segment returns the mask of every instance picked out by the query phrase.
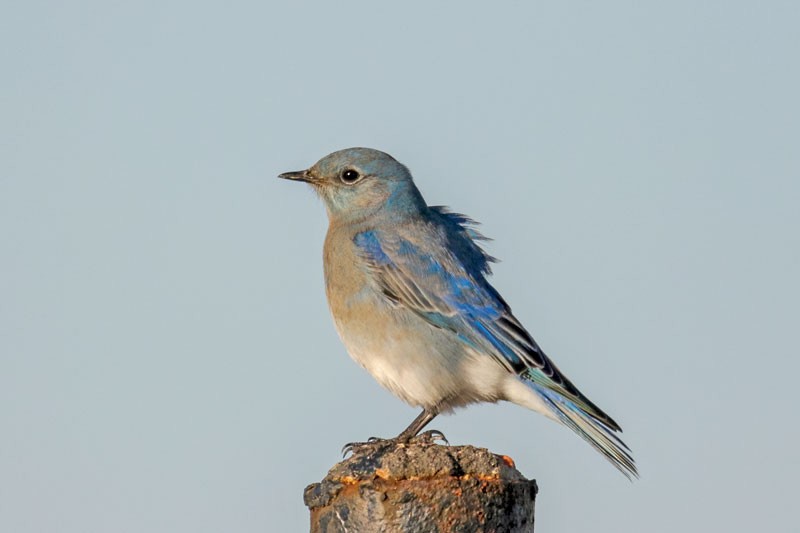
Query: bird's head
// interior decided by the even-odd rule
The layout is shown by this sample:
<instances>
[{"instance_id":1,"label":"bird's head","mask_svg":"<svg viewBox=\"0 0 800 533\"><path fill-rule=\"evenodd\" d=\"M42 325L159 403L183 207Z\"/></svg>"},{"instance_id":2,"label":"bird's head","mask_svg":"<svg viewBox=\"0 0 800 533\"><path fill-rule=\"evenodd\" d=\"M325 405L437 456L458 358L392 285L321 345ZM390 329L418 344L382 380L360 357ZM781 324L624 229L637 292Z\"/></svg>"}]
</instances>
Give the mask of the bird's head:
<instances>
[{"instance_id":1,"label":"bird's head","mask_svg":"<svg viewBox=\"0 0 800 533\"><path fill-rule=\"evenodd\" d=\"M384 152L367 148L349 148L332 153L324 157L307 170L282 173L279 178L308 182L316 191L325 203L331 220L343 221L360 220L379 215L390 219L416 213L425 208L426 204L413 182L412 176L406 167Z\"/></svg>"}]
</instances>

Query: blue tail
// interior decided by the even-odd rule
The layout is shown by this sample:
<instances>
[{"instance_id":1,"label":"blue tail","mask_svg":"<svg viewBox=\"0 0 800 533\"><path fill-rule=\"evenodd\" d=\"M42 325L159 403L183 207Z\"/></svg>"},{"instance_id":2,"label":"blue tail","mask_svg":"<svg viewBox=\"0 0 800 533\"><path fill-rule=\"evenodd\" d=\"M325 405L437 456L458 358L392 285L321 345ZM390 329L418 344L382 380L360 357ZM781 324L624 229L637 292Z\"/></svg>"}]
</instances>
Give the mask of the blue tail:
<instances>
[{"instance_id":1,"label":"blue tail","mask_svg":"<svg viewBox=\"0 0 800 533\"><path fill-rule=\"evenodd\" d=\"M568 399L558 393L535 382L526 380L527 384L538 394L553 413L562 423L573 430L610 461L613 466L629 479L640 477L630 450L624 442L615 434L615 430Z\"/></svg>"}]
</instances>

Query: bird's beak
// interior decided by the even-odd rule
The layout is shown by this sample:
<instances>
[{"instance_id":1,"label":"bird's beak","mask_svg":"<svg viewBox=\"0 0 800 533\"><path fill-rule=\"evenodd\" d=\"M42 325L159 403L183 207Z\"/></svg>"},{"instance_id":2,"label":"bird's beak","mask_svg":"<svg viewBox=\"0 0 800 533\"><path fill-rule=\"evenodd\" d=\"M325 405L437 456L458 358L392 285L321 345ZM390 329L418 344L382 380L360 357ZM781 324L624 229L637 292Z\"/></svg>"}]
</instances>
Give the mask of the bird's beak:
<instances>
[{"instance_id":1,"label":"bird's beak","mask_svg":"<svg viewBox=\"0 0 800 533\"><path fill-rule=\"evenodd\" d=\"M306 169L301 171L293 171L280 174L278 177L283 179L309 182L311 177Z\"/></svg>"}]
</instances>

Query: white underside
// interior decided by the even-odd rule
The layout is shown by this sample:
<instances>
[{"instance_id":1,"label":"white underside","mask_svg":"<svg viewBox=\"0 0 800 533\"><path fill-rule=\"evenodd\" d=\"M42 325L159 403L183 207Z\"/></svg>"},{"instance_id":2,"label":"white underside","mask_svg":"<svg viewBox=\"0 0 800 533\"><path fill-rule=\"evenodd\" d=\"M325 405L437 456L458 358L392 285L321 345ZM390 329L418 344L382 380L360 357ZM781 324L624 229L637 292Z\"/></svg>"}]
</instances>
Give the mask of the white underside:
<instances>
[{"instance_id":1,"label":"white underside","mask_svg":"<svg viewBox=\"0 0 800 533\"><path fill-rule=\"evenodd\" d=\"M337 329L352 358L363 367L384 387L410 405L424 407L436 407L445 412L471 403L505 400L538 412L554 420L558 420L535 391L518 376L509 372L490 355L480 353L458 340L450 333L429 326L416 330L418 335L411 336L405 331L397 335L384 331L384 336L360 335L337 324Z\"/></svg>"}]
</instances>

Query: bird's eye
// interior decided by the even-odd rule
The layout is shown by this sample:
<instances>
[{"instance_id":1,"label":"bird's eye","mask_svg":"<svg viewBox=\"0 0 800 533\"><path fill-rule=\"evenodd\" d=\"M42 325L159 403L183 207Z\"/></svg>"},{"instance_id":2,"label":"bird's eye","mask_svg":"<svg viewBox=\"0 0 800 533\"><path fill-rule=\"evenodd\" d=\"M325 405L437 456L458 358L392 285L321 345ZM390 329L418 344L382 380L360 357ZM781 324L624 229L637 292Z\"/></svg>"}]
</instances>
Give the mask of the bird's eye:
<instances>
[{"instance_id":1,"label":"bird's eye","mask_svg":"<svg viewBox=\"0 0 800 533\"><path fill-rule=\"evenodd\" d=\"M350 169L345 169L341 174L341 181L346 184L352 184L359 180L361 176L356 170Z\"/></svg>"}]
</instances>

